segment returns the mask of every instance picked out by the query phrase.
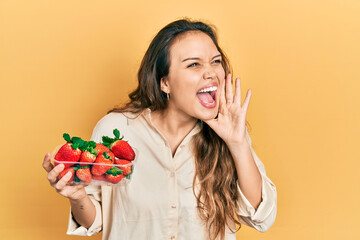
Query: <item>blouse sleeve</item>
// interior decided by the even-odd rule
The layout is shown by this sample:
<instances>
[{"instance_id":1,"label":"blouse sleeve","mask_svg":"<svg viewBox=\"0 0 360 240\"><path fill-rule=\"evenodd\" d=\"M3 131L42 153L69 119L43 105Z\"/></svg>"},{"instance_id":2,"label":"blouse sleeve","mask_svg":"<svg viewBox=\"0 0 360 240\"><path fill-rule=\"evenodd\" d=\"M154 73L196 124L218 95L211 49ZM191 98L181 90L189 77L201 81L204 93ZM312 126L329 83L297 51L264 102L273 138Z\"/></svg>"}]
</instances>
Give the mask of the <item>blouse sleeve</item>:
<instances>
[{"instance_id":1,"label":"blouse sleeve","mask_svg":"<svg viewBox=\"0 0 360 240\"><path fill-rule=\"evenodd\" d=\"M96 216L94 221L92 225L88 229L78 224L74 218L70 208L70 213L68 226L67 233L68 235L91 236L98 233L102 230L102 222L101 190L101 186L88 185L90 186L85 187L86 192L90 199L93 203L95 207L96 211ZM111 136L110 133L112 134L110 130L113 127L111 123L109 127L109 122L112 123L113 121L107 116L105 116L97 123L93 131L91 140L99 143L103 140L101 138L106 135Z\"/></svg>"},{"instance_id":2,"label":"blouse sleeve","mask_svg":"<svg viewBox=\"0 0 360 240\"><path fill-rule=\"evenodd\" d=\"M273 224L275 220L277 208L277 193L276 188L273 182L266 176L266 172L263 164L258 157L252 148L251 143L251 139L246 129L246 136L249 143L250 147L253 157L261 175L262 179L262 200L260 204L256 210L254 208L246 198L242 192L240 188L239 184L237 184L237 188L239 192L238 205L237 215L240 222L244 224L254 228L261 232L267 231Z\"/></svg>"},{"instance_id":3,"label":"blouse sleeve","mask_svg":"<svg viewBox=\"0 0 360 240\"><path fill-rule=\"evenodd\" d=\"M90 186L92 185L85 187L86 192L90 199L93 203L95 207L96 211L96 215L95 219L93 223L88 229L82 226L77 223L73 216L70 207L70 214L67 232L68 235L89 236L91 236L98 233L102 230L102 220L101 199L101 190L100 186Z\"/></svg>"}]
</instances>

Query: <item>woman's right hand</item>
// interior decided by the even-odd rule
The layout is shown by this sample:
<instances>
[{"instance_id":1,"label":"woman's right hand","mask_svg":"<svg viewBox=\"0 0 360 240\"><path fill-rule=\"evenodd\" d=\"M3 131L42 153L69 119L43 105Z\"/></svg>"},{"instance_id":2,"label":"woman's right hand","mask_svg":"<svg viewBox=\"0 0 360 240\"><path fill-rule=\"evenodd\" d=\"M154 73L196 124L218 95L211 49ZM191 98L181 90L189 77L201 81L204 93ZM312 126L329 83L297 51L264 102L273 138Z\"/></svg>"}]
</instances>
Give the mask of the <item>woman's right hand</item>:
<instances>
[{"instance_id":1,"label":"woman's right hand","mask_svg":"<svg viewBox=\"0 0 360 240\"><path fill-rule=\"evenodd\" d=\"M59 181L58 177L59 173L63 171L64 169L64 164L60 164L56 166L54 166L51 162L50 157L50 153L47 153L44 158L43 164L43 168L48 172L47 177L48 180L51 186L54 187L57 192L61 195L65 197L70 199L72 201L80 200L86 197L87 197L86 191L85 190L84 185L80 184L76 185L67 185L67 183L70 179L73 173L69 172L63 176Z\"/></svg>"}]
</instances>

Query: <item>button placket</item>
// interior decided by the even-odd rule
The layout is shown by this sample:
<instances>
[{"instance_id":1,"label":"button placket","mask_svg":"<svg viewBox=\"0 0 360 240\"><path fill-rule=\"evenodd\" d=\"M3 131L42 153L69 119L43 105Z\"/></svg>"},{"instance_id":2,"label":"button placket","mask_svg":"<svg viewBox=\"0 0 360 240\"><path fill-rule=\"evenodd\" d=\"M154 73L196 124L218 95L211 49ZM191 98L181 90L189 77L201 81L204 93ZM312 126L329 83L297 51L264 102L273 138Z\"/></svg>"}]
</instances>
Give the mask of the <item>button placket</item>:
<instances>
[{"instance_id":1,"label":"button placket","mask_svg":"<svg viewBox=\"0 0 360 240\"><path fill-rule=\"evenodd\" d=\"M169 203L171 213L175 215L174 216L178 217L178 213L176 210L174 213L174 209L175 211L177 207L177 195L178 197L177 190L177 182L175 176L175 171L171 171L170 174L171 189L170 194L171 192L170 199L170 205Z\"/></svg>"},{"instance_id":2,"label":"button placket","mask_svg":"<svg viewBox=\"0 0 360 240\"><path fill-rule=\"evenodd\" d=\"M168 164L168 170L167 174L168 180L167 178L168 184L168 214L169 218L168 227L168 232L170 239L175 239L177 234L178 229L177 228L177 224L179 216L178 215L178 194L178 189L176 177L176 170L175 172L176 166L175 160L173 157L169 146L164 147L165 150L166 148L166 160Z\"/></svg>"}]
</instances>

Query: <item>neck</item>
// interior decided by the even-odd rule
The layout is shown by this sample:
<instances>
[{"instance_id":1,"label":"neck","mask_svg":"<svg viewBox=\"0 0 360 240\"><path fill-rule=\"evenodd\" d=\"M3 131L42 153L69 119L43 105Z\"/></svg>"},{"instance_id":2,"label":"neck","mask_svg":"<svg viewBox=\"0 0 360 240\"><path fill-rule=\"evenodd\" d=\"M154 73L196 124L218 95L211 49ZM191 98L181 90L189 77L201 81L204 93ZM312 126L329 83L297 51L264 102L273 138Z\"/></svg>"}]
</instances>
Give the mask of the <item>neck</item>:
<instances>
[{"instance_id":1,"label":"neck","mask_svg":"<svg viewBox=\"0 0 360 240\"><path fill-rule=\"evenodd\" d=\"M197 119L184 114L182 114L169 108L159 111L152 112L151 115L152 121L155 126L166 136L171 136L175 138L183 138L193 129L197 122Z\"/></svg>"},{"instance_id":2,"label":"neck","mask_svg":"<svg viewBox=\"0 0 360 240\"><path fill-rule=\"evenodd\" d=\"M184 139L196 125L197 119L191 117L182 113L170 110L168 109L160 111L152 112L151 114L152 122L154 125L161 133L166 139L171 149L172 154L173 158L177 149L180 144Z\"/></svg>"}]
</instances>

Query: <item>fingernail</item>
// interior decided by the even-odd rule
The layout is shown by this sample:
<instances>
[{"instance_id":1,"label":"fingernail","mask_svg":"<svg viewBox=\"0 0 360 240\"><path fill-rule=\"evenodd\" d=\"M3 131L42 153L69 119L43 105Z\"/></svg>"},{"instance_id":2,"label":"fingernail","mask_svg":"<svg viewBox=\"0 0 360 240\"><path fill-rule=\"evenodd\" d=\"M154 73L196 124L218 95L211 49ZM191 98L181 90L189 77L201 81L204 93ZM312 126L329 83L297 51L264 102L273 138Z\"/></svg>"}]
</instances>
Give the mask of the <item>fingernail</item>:
<instances>
[{"instance_id":1,"label":"fingernail","mask_svg":"<svg viewBox=\"0 0 360 240\"><path fill-rule=\"evenodd\" d=\"M65 165L63 164L59 164L58 166L59 170L63 170L65 167Z\"/></svg>"}]
</instances>

